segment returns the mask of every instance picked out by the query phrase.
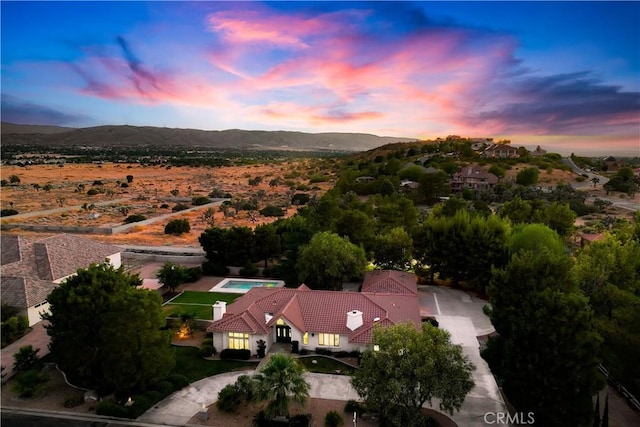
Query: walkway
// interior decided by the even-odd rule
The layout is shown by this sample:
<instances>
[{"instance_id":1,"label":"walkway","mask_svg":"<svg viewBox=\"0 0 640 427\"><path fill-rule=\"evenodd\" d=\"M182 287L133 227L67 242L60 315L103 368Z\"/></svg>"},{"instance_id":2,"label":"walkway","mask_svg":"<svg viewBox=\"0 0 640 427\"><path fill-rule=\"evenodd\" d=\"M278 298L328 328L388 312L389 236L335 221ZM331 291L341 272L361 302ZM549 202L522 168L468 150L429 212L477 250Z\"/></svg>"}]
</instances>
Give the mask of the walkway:
<instances>
[{"instance_id":1,"label":"walkway","mask_svg":"<svg viewBox=\"0 0 640 427\"><path fill-rule=\"evenodd\" d=\"M44 327L45 322L41 321L31 327L31 331L18 340L4 348L0 352L1 365L5 368L6 375L3 379L3 382L9 379L14 374L12 366L14 362L13 355L23 346L31 345L35 349L40 349L38 356L41 357L49 353L48 345L50 341L50 337L48 336Z\"/></svg>"}]
</instances>

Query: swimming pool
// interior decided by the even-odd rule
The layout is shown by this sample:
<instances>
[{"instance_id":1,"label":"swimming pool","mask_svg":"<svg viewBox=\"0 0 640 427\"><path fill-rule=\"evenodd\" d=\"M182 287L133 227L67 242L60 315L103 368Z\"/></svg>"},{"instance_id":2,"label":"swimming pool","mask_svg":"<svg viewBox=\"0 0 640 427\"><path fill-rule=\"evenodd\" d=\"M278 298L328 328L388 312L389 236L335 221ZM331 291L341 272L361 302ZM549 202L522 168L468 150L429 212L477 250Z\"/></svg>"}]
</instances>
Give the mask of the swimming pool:
<instances>
[{"instance_id":1,"label":"swimming pool","mask_svg":"<svg viewBox=\"0 0 640 427\"><path fill-rule=\"evenodd\" d=\"M269 288L282 287L284 286L284 282L280 280L245 279L225 278L215 286L208 291L211 292L241 293L245 293L249 290L255 287L265 287Z\"/></svg>"}]
</instances>

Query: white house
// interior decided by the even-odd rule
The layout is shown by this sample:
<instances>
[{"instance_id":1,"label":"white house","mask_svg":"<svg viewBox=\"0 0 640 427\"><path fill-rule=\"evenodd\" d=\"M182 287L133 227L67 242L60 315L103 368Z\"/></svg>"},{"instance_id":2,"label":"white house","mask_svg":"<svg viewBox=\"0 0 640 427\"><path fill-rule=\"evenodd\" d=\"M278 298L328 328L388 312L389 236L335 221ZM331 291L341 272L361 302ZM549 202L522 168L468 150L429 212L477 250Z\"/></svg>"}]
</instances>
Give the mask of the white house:
<instances>
[{"instance_id":1,"label":"white house","mask_svg":"<svg viewBox=\"0 0 640 427\"><path fill-rule=\"evenodd\" d=\"M1 248L0 285L2 303L19 308L28 317L30 327L41 320L41 313L48 312L49 306L47 299L50 292L65 279L75 274L78 269L86 268L91 264L107 261L117 268L121 265L120 249L115 246L68 234L63 234L41 239L12 235L0 235Z\"/></svg>"},{"instance_id":2,"label":"white house","mask_svg":"<svg viewBox=\"0 0 640 427\"><path fill-rule=\"evenodd\" d=\"M222 301L213 306L214 323L206 330L213 333L214 346L218 349L249 349L253 355L257 353L257 340L264 340L268 350L273 343L298 341L301 349L314 350L319 347L335 351L363 351L371 346L373 328L375 324L389 325L410 321L418 327L421 321L415 274L397 271L374 271L366 274L361 292L348 292L311 290L304 284L295 289L287 288L254 288L228 306Z\"/></svg>"}]
</instances>

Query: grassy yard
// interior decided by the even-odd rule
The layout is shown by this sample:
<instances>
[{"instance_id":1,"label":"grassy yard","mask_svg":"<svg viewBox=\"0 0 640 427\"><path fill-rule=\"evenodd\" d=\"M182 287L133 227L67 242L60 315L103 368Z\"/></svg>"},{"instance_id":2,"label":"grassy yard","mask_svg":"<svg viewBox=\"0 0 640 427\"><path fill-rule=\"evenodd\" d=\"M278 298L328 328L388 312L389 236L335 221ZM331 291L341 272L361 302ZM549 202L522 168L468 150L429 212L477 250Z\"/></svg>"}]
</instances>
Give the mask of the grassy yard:
<instances>
[{"instance_id":1,"label":"grassy yard","mask_svg":"<svg viewBox=\"0 0 640 427\"><path fill-rule=\"evenodd\" d=\"M355 370L353 367L336 360L321 356L314 356L312 357L306 357L298 358L297 361L304 365L307 370L314 373L337 374L339 369L341 375L352 375ZM314 360L318 362L314 364L312 361Z\"/></svg>"},{"instance_id":2,"label":"grassy yard","mask_svg":"<svg viewBox=\"0 0 640 427\"><path fill-rule=\"evenodd\" d=\"M197 304L204 304L213 305L217 301L222 301L230 303L242 295L243 294L223 293L190 291L186 291L171 301L172 304L182 304L186 303Z\"/></svg>"},{"instance_id":3,"label":"grassy yard","mask_svg":"<svg viewBox=\"0 0 640 427\"><path fill-rule=\"evenodd\" d=\"M190 291L186 291L164 306L163 307L163 312L166 317L179 317L184 314L193 314L197 319L212 320L212 305L217 301L223 301L229 304L242 295L242 294L219 293Z\"/></svg>"},{"instance_id":4,"label":"grassy yard","mask_svg":"<svg viewBox=\"0 0 640 427\"><path fill-rule=\"evenodd\" d=\"M171 373L181 374L185 376L192 382L214 375L226 372L253 369L257 366L257 362L227 361L229 360L206 360L201 358L199 354L199 349L194 347L175 347L176 355L176 366Z\"/></svg>"}]
</instances>

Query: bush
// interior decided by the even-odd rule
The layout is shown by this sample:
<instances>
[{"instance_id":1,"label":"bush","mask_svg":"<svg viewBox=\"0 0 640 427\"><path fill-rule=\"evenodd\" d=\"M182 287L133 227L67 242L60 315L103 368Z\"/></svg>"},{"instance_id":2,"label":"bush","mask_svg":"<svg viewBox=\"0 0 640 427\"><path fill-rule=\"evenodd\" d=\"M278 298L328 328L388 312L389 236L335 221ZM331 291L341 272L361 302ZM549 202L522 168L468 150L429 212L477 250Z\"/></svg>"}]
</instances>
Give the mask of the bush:
<instances>
[{"instance_id":1,"label":"bush","mask_svg":"<svg viewBox=\"0 0 640 427\"><path fill-rule=\"evenodd\" d=\"M147 397L145 393L144 395L140 395L136 396L132 399L133 403L128 409L128 418L137 418L150 408L154 404L158 401L157 400L153 401Z\"/></svg>"},{"instance_id":2,"label":"bush","mask_svg":"<svg viewBox=\"0 0 640 427\"><path fill-rule=\"evenodd\" d=\"M349 400L345 405L344 412L351 413L355 412L358 414L362 414L360 413L364 412L364 408L362 404L361 403L354 400Z\"/></svg>"},{"instance_id":3,"label":"bush","mask_svg":"<svg viewBox=\"0 0 640 427\"><path fill-rule=\"evenodd\" d=\"M232 359L237 360L249 360L251 356L250 350L244 349L223 349L220 354L220 358L223 360L228 360Z\"/></svg>"},{"instance_id":4,"label":"bush","mask_svg":"<svg viewBox=\"0 0 640 427\"><path fill-rule=\"evenodd\" d=\"M310 426L311 414L298 414L291 416L289 419L288 427L306 427Z\"/></svg>"},{"instance_id":5,"label":"bush","mask_svg":"<svg viewBox=\"0 0 640 427\"><path fill-rule=\"evenodd\" d=\"M266 217L281 217L285 215L285 213L283 209L275 206L269 205L259 211L260 214Z\"/></svg>"},{"instance_id":6,"label":"bush","mask_svg":"<svg viewBox=\"0 0 640 427\"><path fill-rule=\"evenodd\" d=\"M73 408L81 405L84 403L84 399L83 395L76 395L72 396L69 396L64 399L63 406L66 408Z\"/></svg>"},{"instance_id":7,"label":"bush","mask_svg":"<svg viewBox=\"0 0 640 427\"><path fill-rule=\"evenodd\" d=\"M104 400L98 404L96 410L96 414L99 415L109 416L121 418L129 418L129 410L123 406L118 404L112 400Z\"/></svg>"},{"instance_id":8,"label":"bush","mask_svg":"<svg viewBox=\"0 0 640 427\"><path fill-rule=\"evenodd\" d=\"M230 413L235 412L237 408L243 400L243 395L238 389L235 384L229 384L222 389L218 394L218 399L216 402L216 407L221 411Z\"/></svg>"},{"instance_id":9,"label":"bush","mask_svg":"<svg viewBox=\"0 0 640 427\"><path fill-rule=\"evenodd\" d=\"M0 212L0 216L2 217L16 215L20 212L14 209L2 209Z\"/></svg>"},{"instance_id":10,"label":"bush","mask_svg":"<svg viewBox=\"0 0 640 427\"><path fill-rule=\"evenodd\" d=\"M244 267L240 269L239 274L242 276L254 276L258 273L258 269L254 264L249 261L248 260Z\"/></svg>"},{"instance_id":11,"label":"bush","mask_svg":"<svg viewBox=\"0 0 640 427\"><path fill-rule=\"evenodd\" d=\"M87 195L91 196L99 194L99 191L96 189L93 188L87 191Z\"/></svg>"},{"instance_id":12,"label":"bush","mask_svg":"<svg viewBox=\"0 0 640 427\"><path fill-rule=\"evenodd\" d=\"M177 203L172 209L173 212L183 211L184 210L189 209L189 206L186 205L181 203Z\"/></svg>"},{"instance_id":13,"label":"bush","mask_svg":"<svg viewBox=\"0 0 640 427\"><path fill-rule=\"evenodd\" d=\"M333 352L331 350L320 347L317 347L315 351L316 353L316 354L320 355L333 356Z\"/></svg>"},{"instance_id":14,"label":"bush","mask_svg":"<svg viewBox=\"0 0 640 427\"><path fill-rule=\"evenodd\" d=\"M310 201L310 195L306 193L295 193L292 199L292 204L297 205L303 205Z\"/></svg>"},{"instance_id":15,"label":"bush","mask_svg":"<svg viewBox=\"0 0 640 427\"><path fill-rule=\"evenodd\" d=\"M36 370L29 370L18 375L13 386L13 391L18 394L19 397L27 399L36 397L43 393L46 388L46 385L49 380L49 376Z\"/></svg>"},{"instance_id":16,"label":"bush","mask_svg":"<svg viewBox=\"0 0 640 427\"><path fill-rule=\"evenodd\" d=\"M174 391L179 390L185 387L190 383L187 377L181 374L171 374L165 379L168 381L172 383L173 385Z\"/></svg>"},{"instance_id":17,"label":"bush","mask_svg":"<svg viewBox=\"0 0 640 427\"><path fill-rule=\"evenodd\" d=\"M102 181L98 180L95 180L92 184L92 186L100 186L104 185Z\"/></svg>"},{"instance_id":18,"label":"bush","mask_svg":"<svg viewBox=\"0 0 640 427\"><path fill-rule=\"evenodd\" d=\"M341 427L344 423L343 419L341 414L340 414L336 411L333 410L326 413L325 417L324 426L327 427Z\"/></svg>"},{"instance_id":19,"label":"bush","mask_svg":"<svg viewBox=\"0 0 640 427\"><path fill-rule=\"evenodd\" d=\"M165 397L172 393L174 390L174 386L171 382L167 380L163 380L155 384L152 388L161 394L161 397Z\"/></svg>"},{"instance_id":20,"label":"bush","mask_svg":"<svg viewBox=\"0 0 640 427\"><path fill-rule=\"evenodd\" d=\"M20 372L34 370L38 371L42 366L42 362L37 354L41 349L34 349L31 345L27 345L19 348L19 350L13 355L14 361L13 367L15 371Z\"/></svg>"},{"instance_id":21,"label":"bush","mask_svg":"<svg viewBox=\"0 0 640 427\"><path fill-rule=\"evenodd\" d=\"M199 267L185 267L184 270L185 276L184 274L184 279L186 283L194 282L198 280L202 277L202 269Z\"/></svg>"},{"instance_id":22,"label":"bush","mask_svg":"<svg viewBox=\"0 0 640 427\"><path fill-rule=\"evenodd\" d=\"M160 206L161 209L165 209L169 208L169 205L165 203L164 203L161 205Z\"/></svg>"},{"instance_id":23,"label":"bush","mask_svg":"<svg viewBox=\"0 0 640 427\"><path fill-rule=\"evenodd\" d=\"M120 184L120 187L123 188L127 188L129 187L128 183L124 182Z\"/></svg>"},{"instance_id":24,"label":"bush","mask_svg":"<svg viewBox=\"0 0 640 427\"><path fill-rule=\"evenodd\" d=\"M198 196L192 198L192 205L197 206L199 206L207 204L211 202L211 201L208 197L204 196Z\"/></svg>"},{"instance_id":25,"label":"bush","mask_svg":"<svg viewBox=\"0 0 640 427\"><path fill-rule=\"evenodd\" d=\"M216 354L215 347L214 347L211 345L203 345L200 349L200 356L205 357L209 357L215 354Z\"/></svg>"},{"instance_id":26,"label":"bush","mask_svg":"<svg viewBox=\"0 0 640 427\"><path fill-rule=\"evenodd\" d=\"M134 215L129 215L124 221L125 224L129 224L131 223L143 221L147 219L147 217L141 214L132 214Z\"/></svg>"},{"instance_id":27,"label":"bush","mask_svg":"<svg viewBox=\"0 0 640 427\"><path fill-rule=\"evenodd\" d=\"M208 346L213 346L213 338L206 338L202 340L201 345L201 346L210 345Z\"/></svg>"},{"instance_id":28,"label":"bush","mask_svg":"<svg viewBox=\"0 0 640 427\"><path fill-rule=\"evenodd\" d=\"M190 230L190 225L188 219L176 219L169 221L165 227L164 234L170 234L179 235L184 233L188 233Z\"/></svg>"},{"instance_id":29,"label":"bush","mask_svg":"<svg viewBox=\"0 0 640 427\"><path fill-rule=\"evenodd\" d=\"M223 265L215 264L210 261L205 261L202 266L203 274L210 276L226 276L229 272L228 266Z\"/></svg>"}]
</instances>

